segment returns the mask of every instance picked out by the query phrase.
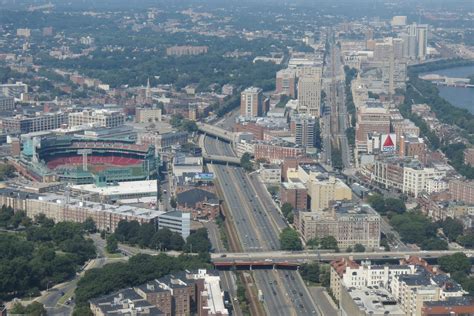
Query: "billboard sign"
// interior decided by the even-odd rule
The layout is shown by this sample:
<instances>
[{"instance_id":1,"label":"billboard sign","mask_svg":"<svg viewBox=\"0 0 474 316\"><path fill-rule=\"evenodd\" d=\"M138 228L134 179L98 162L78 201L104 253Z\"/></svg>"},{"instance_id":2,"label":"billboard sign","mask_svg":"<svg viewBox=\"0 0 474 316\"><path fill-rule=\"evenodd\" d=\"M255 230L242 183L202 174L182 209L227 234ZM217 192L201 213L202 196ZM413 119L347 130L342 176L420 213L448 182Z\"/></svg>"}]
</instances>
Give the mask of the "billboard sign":
<instances>
[{"instance_id":1,"label":"billboard sign","mask_svg":"<svg viewBox=\"0 0 474 316\"><path fill-rule=\"evenodd\" d=\"M382 147L380 151L389 153L390 152L395 152L396 150L396 135L394 134L382 134L381 137L381 143Z\"/></svg>"}]
</instances>

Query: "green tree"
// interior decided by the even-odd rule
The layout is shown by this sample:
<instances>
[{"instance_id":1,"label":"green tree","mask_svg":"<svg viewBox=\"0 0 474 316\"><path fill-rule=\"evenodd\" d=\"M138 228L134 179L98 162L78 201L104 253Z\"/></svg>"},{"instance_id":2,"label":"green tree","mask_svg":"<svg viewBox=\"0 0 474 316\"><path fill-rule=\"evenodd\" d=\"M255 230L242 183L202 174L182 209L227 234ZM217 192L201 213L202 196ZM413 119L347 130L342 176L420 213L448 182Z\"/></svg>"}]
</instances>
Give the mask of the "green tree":
<instances>
[{"instance_id":1,"label":"green tree","mask_svg":"<svg viewBox=\"0 0 474 316\"><path fill-rule=\"evenodd\" d=\"M281 206L282 215L283 214L285 218L293 211L293 206L291 205L292 204L287 202L285 203Z\"/></svg>"},{"instance_id":2,"label":"green tree","mask_svg":"<svg viewBox=\"0 0 474 316\"><path fill-rule=\"evenodd\" d=\"M0 226L5 228L9 226L11 218L14 216L14 212L13 208L3 205L0 210Z\"/></svg>"},{"instance_id":3,"label":"green tree","mask_svg":"<svg viewBox=\"0 0 474 316\"><path fill-rule=\"evenodd\" d=\"M150 245L155 249L163 250L166 249L170 249L171 240L172 234L171 230L164 228L165 229L161 229L154 233Z\"/></svg>"},{"instance_id":4,"label":"green tree","mask_svg":"<svg viewBox=\"0 0 474 316\"><path fill-rule=\"evenodd\" d=\"M112 234L108 236L106 242L106 248L107 252L112 253L114 253L118 252L118 242L116 237L115 234Z\"/></svg>"},{"instance_id":5,"label":"green tree","mask_svg":"<svg viewBox=\"0 0 474 316\"><path fill-rule=\"evenodd\" d=\"M319 264L315 263L305 263L300 267L299 271L301 275L302 278L306 281L312 282L315 283L319 283L320 279L320 268Z\"/></svg>"},{"instance_id":6,"label":"green tree","mask_svg":"<svg viewBox=\"0 0 474 316\"><path fill-rule=\"evenodd\" d=\"M421 248L424 250L447 250L448 248L448 244L445 240L435 237L424 240L421 244Z\"/></svg>"},{"instance_id":7,"label":"green tree","mask_svg":"<svg viewBox=\"0 0 474 316\"><path fill-rule=\"evenodd\" d=\"M0 163L0 180L3 181L9 178L11 178L15 176L15 169L12 165L8 164Z\"/></svg>"},{"instance_id":8,"label":"green tree","mask_svg":"<svg viewBox=\"0 0 474 316\"><path fill-rule=\"evenodd\" d=\"M181 129L190 133L195 132L199 129L198 128L197 125L195 121L187 120L185 120L182 122Z\"/></svg>"},{"instance_id":9,"label":"green tree","mask_svg":"<svg viewBox=\"0 0 474 316\"><path fill-rule=\"evenodd\" d=\"M474 246L474 235L473 233L469 233L469 234L458 236L457 241L459 244L466 248L473 248Z\"/></svg>"},{"instance_id":10,"label":"green tree","mask_svg":"<svg viewBox=\"0 0 474 316\"><path fill-rule=\"evenodd\" d=\"M89 233L95 233L97 230L96 224L92 218L90 217L89 217L83 222L83 226L82 224L84 231L85 231Z\"/></svg>"},{"instance_id":11,"label":"green tree","mask_svg":"<svg viewBox=\"0 0 474 316\"><path fill-rule=\"evenodd\" d=\"M320 267L320 274L319 276L320 282L322 286L328 288L330 284L330 278L331 280L329 265L324 265Z\"/></svg>"},{"instance_id":12,"label":"green tree","mask_svg":"<svg viewBox=\"0 0 474 316\"><path fill-rule=\"evenodd\" d=\"M365 252L366 249L365 248L362 244L357 244L355 245L354 246L354 252Z\"/></svg>"},{"instance_id":13,"label":"green tree","mask_svg":"<svg viewBox=\"0 0 474 316\"><path fill-rule=\"evenodd\" d=\"M171 198L169 202L172 209L173 207L173 209L177 207L177 201L175 197L174 196L172 197Z\"/></svg>"},{"instance_id":14,"label":"green tree","mask_svg":"<svg viewBox=\"0 0 474 316\"><path fill-rule=\"evenodd\" d=\"M383 197L379 194L372 194L374 195L370 195L367 200L368 202L376 212L383 214L385 213L385 201Z\"/></svg>"},{"instance_id":15,"label":"green tree","mask_svg":"<svg viewBox=\"0 0 474 316\"><path fill-rule=\"evenodd\" d=\"M197 253L208 253L212 246L210 241L208 237L208 233L206 228L200 228L195 232L191 234L187 237L186 242L184 246L184 250L188 252Z\"/></svg>"},{"instance_id":16,"label":"green tree","mask_svg":"<svg viewBox=\"0 0 474 316\"><path fill-rule=\"evenodd\" d=\"M155 233L155 225L151 223L146 223L141 225L138 234L138 243L140 247L148 247L151 243L153 236Z\"/></svg>"},{"instance_id":17,"label":"green tree","mask_svg":"<svg viewBox=\"0 0 474 316\"><path fill-rule=\"evenodd\" d=\"M287 227L280 233L280 246L282 250L302 250L302 244L297 232L294 229Z\"/></svg>"},{"instance_id":18,"label":"green tree","mask_svg":"<svg viewBox=\"0 0 474 316\"><path fill-rule=\"evenodd\" d=\"M73 312L73 316L93 316L93 314L89 307L90 306L85 305L81 305L81 306L75 308Z\"/></svg>"},{"instance_id":19,"label":"green tree","mask_svg":"<svg viewBox=\"0 0 474 316\"><path fill-rule=\"evenodd\" d=\"M243 154L240 160L240 164L242 168L243 168L247 171L252 171L253 169L253 165L251 161L251 157L249 152L248 154L247 152Z\"/></svg>"},{"instance_id":20,"label":"green tree","mask_svg":"<svg viewBox=\"0 0 474 316\"><path fill-rule=\"evenodd\" d=\"M388 212L392 212L400 214L405 212L406 210L406 206L404 202L400 199L394 198L388 198L384 200L385 207L385 211Z\"/></svg>"},{"instance_id":21,"label":"green tree","mask_svg":"<svg viewBox=\"0 0 474 316\"><path fill-rule=\"evenodd\" d=\"M441 223L441 227L445 236L451 241L453 241L457 239L463 232L463 223L458 219L453 219L449 217L447 219L442 222Z\"/></svg>"},{"instance_id":22,"label":"green tree","mask_svg":"<svg viewBox=\"0 0 474 316\"><path fill-rule=\"evenodd\" d=\"M338 244L336 239L332 236L326 236L321 239L321 248L324 249L338 249Z\"/></svg>"},{"instance_id":23,"label":"green tree","mask_svg":"<svg viewBox=\"0 0 474 316\"><path fill-rule=\"evenodd\" d=\"M311 249L313 249L318 248L320 244L320 240L316 237L309 239L306 243L307 247Z\"/></svg>"},{"instance_id":24,"label":"green tree","mask_svg":"<svg viewBox=\"0 0 474 316\"><path fill-rule=\"evenodd\" d=\"M170 242L169 247L170 249L178 251L182 250L185 244L185 242L180 234L176 232L173 232L170 238Z\"/></svg>"},{"instance_id":25,"label":"green tree","mask_svg":"<svg viewBox=\"0 0 474 316\"><path fill-rule=\"evenodd\" d=\"M156 279L175 272L186 270L192 270L200 268L210 269L209 256L182 255L177 257L173 257L162 254L155 256L140 254L129 258L128 262L121 262L108 264L101 268L88 270L85 274L79 281L75 293L76 299L76 311L84 310L87 312L88 301L92 298L101 296L108 293L124 288L138 285L148 281ZM76 315L87 315L76 312Z\"/></svg>"},{"instance_id":26,"label":"green tree","mask_svg":"<svg viewBox=\"0 0 474 316\"><path fill-rule=\"evenodd\" d=\"M289 224L293 224L294 222L294 213L290 213L286 218L286 220L287 220Z\"/></svg>"},{"instance_id":27,"label":"green tree","mask_svg":"<svg viewBox=\"0 0 474 316\"><path fill-rule=\"evenodd\" d=\"M452 255L443 256L438 259L438 263L443 271L450 273L457 272L461 272L468 273L471 268L471 264L469 258L463 252L459 252Z\"/></svg>"},{"instance_id":28,"label":"green tree","mask_svg":"<svg viewBox=\"0 0 474 316\"><path fill-rule=\"evenodd\" d=\"M423 242L432 238L437 238L436 233L437 228L435 224L430 221L426 216L419 212L406 212L402 214L396 214L390 219L390 223L396 231L398 231L403 241L409 243L413 243L421 245Z\"/></svg>"},{"instance_id":29,"label":"green tree","mask_svg":"<svg viewBox=\"0 0 474 316\"><path fill-rule=\"evenodd\" d=\"M21 303L17 302L18 303L15 303L9 314L15 314L33 316L46 316L47 314L46 310L42 304L38 302L34 302L24 307Z\"/></svg>"}]
</instances>

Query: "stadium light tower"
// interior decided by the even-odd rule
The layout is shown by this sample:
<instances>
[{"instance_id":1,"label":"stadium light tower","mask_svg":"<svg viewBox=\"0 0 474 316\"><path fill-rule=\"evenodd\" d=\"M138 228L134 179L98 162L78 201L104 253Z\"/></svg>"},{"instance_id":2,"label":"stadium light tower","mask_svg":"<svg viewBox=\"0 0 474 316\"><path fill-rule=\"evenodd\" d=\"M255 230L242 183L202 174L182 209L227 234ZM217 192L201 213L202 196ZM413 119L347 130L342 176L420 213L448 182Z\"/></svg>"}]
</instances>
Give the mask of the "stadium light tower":
<instances>
[{"instance_id":1,"label":"stadium light tower","mask_svg":"<svg viewBox=\"0 0 474 316\"><path fill-rule=\"evenodd\" d=\"M83 159L83 171L87 171L87 156L90 154L92 154L92 150L90 149L81 149L76 152L80 155L82 155Z\"/></svg>"}]
</instances>

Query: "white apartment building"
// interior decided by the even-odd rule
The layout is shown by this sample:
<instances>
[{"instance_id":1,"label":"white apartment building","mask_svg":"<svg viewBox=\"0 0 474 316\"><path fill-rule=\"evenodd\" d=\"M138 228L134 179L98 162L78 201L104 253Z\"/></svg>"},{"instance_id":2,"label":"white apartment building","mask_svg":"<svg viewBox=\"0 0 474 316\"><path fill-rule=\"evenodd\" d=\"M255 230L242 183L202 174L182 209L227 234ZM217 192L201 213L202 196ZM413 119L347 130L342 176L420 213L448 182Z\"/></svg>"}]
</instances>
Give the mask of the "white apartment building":
<instances>
[{"instance_id":1,"label":"white apartment building","mask_svg":"<svg viewBox=\"0 0 474 316\"><path fill-rule=\"evenodd\" d=\"M437 168L426 168L418 161L414 159L408 158L389 157L385 159L375 161L371 179L387 188L394 188L414 196L416 197L423 191L433 190L435 185L430 180L442 178L446 176L446 170L442 170ZM439 184L438 189L440 188L441 184Z\"/></svg>"},{"instance_id":2,"label":"white apartment building","mask_svg":"<svg viewBox=\"0 0 474 316\"><path fill-rule=\"evenodd\" d=\"M319 117L321 116L321 77L312 75L306 75L299 78L298 85L298 112L304 114L308 114L312 116Z\"/></svg>"},{"instance_id":3,"label":"white apartment building","mask_svg":"<svg viewBox=\"0 0 474 316\"><path fill-rule=\"evenodd\" d=\"M21 82L17 82L13 84L1 84L0 87L0 95L2 95L8 97L12 97L16 99L17 100L21 100L23 95L27 93L28 91L28 86L25 84Z\"/></svg>"},{"instance_id":4,"label":"white apartment building","mask_svg":"<svg viewBox=\"0 0 474 316\"><path fill-rule=\"evenodd\" d=\"M446 176L446 171L440 171L434 168L423 168L419 169L415 168L405 167L403 170L403 193L407 193L417 196L423 191L427 191L427 185L429 180Z\"/></svg>"},{"instance_id":5,"label":"white apartment building","mask_svg":"<svg viewBox=\"0 0 474 316\"><path fill-rule=\"evenodd\" d=\"M94 124L98 126L107 127L117 127L125 124L125 116L123 112L103 109L97 110L89 109L78 112L69 113L68 118L70 127L80 125L90 124Z\"/></svg>"}]
</instances>

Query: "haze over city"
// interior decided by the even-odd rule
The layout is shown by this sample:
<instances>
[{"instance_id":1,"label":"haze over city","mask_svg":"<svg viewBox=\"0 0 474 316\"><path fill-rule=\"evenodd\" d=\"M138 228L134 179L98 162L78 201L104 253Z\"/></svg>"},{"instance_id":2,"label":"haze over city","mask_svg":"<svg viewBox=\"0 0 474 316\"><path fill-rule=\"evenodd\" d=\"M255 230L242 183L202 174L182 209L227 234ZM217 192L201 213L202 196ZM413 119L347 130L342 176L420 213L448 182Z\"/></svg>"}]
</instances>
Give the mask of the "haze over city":
<instances>
[{"instance_id":1,"label":"haze over city","mask_svg":"<svg viewBox=\"0 0 474 316\"><path fill-rule=\"evenodd\" d=\"M0 0L0 315L133 316L393 315L406 316L474 315L474 3L469 0L240 1L196 0L166 1L138 0L128 1Z\"/></svg>"}]
</instances>

